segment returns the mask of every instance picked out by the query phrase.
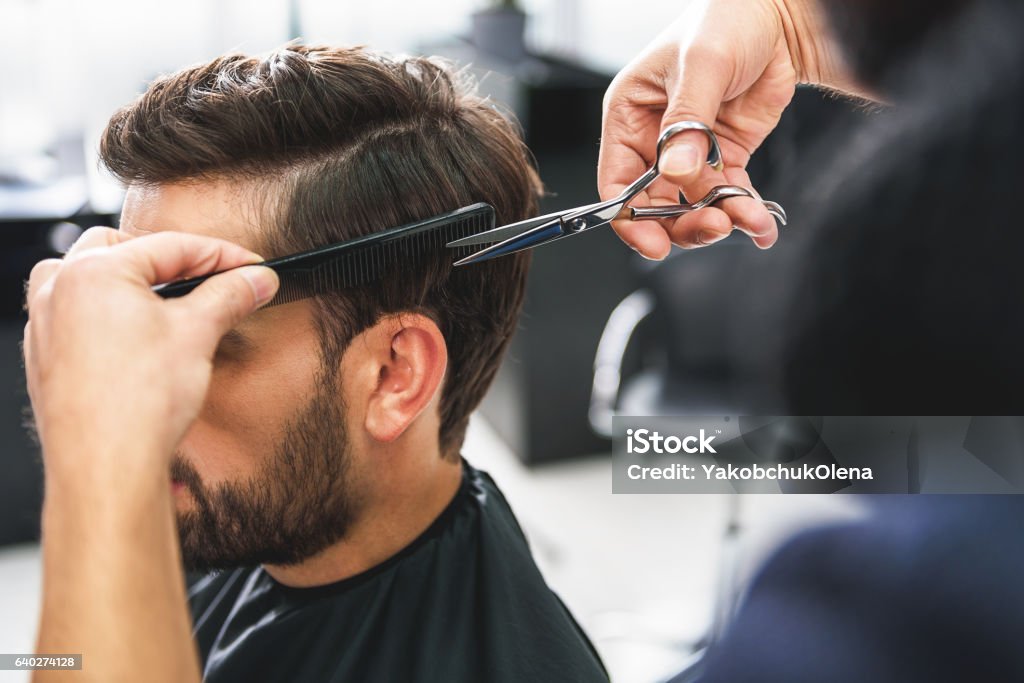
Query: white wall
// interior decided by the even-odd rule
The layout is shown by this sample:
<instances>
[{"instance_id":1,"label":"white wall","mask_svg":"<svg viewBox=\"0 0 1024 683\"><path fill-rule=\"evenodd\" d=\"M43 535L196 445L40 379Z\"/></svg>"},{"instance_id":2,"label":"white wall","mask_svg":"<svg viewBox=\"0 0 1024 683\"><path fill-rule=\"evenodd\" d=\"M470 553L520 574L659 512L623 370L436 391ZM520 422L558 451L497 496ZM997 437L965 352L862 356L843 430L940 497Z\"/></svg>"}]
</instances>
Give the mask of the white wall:
<instances>
[{"instance_id":1,"label":"white wall","mask_svg":"<svg viewBox=\"0 0 1024 683\"><path fill-rule=\"evenodd\" d=\"M87 162L94 158L95 139L112 111L135 96L152 77L233 49L258 53L280 44L289 37L289 0L0 0L0 43L6 58L0 73L0 161L9 166L28 150L38 150L59 136L84 134ZM531 16L527 39L535 49L574 57L611 72L622 66L675 15L686 0L520 0ZM487 0L446 0L431 2L401 2L397 0L295 0L301 19L302 37L309 41L364 44L393 51L416 51L416 46L467 32L470 12L487 5ZM100 199L108 188L94 187L94 202Z\"/></svg>"}]
</instances>

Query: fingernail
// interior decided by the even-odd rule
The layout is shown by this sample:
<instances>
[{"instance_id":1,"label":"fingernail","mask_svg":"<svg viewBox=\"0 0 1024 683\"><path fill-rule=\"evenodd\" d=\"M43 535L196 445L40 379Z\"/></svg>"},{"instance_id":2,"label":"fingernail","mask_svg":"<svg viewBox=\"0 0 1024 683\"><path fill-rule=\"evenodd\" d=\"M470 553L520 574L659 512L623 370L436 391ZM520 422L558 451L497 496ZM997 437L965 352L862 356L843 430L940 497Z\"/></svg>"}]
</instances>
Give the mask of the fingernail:
<instances>
[{"instance_id":1,"label":"fingernail","mask_svg":"<svg viewBox=\"0 0 1024 683\"><path fill-rule=\"evenodd\" d=\"M664 174L676 176L685 176L693 174L700 169L701 163L700 153L693 145L686 143L679 143L669 147L664 153L659 164L659 170Z\"/></svg>"},{"instance_id":2,"label":"fingernail","mask_svg":"<svg viewBox=\"0 0 1024 683\"><path fill-rule=\"evenodd\" d=\"M700 230L697 234L697 242L702 245L711 245L728 237L729 233L723 233L705 230Z\"/></svg>"},{"instance_id":3,"label":"fingernail","mask_svg":"<svg viewBox=\"0 0 1024 683\"><path fill-rule=\"evenodd\" d=\"M658 262L662 261L666 258L667 254L659 256L651 255L647 253L642 251L638 248L631 245L630 246L634 251L643 258L648 261Z\"/></svg>"},{"instance_id":4,"label":"fingernail","mask_svg":"<svg viewBox=\"0 0 1024 683\"><path fill-rule=\"evenodd\" d=\"M270 268L258 266L251 266L240 269L241 273L249 283L253 290L255 296L257 307L266 303L274 296L278 288L279 282L277 274Z\"/></svg>"}]
</instances>

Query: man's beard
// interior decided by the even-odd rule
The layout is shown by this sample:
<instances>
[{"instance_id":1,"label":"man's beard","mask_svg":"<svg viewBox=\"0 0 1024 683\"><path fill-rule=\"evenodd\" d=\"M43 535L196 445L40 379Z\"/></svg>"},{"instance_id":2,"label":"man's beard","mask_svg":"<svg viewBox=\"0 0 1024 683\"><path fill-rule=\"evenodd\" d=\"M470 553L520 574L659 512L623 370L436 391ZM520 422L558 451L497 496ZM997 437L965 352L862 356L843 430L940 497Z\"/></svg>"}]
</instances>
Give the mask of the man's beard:
<instances>
[{"instance_id":1,"label":"man's beard","mask_svg":"<svg viewBox=\"0 0 1024 683\"><path fill-rule=\"evenodd\" d=\"M185 485L194 499L194 509L178 514L178 528L184 564L189 571L206 571L261 564L293 565L310 558L344 537L351 522L353 506L349 476L350 455L343 420L343 410L335 393L333 377L318 377L316 394L298 414L286 424L283 436L273 454L260 465L252 477L244 481L222 483L208 489L193 466L178 454L171 463L171 477Z\"/></svg>"}]
</instances>

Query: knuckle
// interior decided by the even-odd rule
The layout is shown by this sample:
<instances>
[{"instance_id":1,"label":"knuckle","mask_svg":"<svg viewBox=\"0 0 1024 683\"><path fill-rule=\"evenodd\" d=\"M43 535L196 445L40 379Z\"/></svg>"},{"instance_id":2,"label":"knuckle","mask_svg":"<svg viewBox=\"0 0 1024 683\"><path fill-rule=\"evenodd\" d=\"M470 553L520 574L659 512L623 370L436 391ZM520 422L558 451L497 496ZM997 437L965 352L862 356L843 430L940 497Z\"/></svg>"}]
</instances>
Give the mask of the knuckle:
<instances>
[{"instance_id":1,"label":"knuckle","mask_svg":"<svg viewBox=\"0 0 1024 683\"><path fill-rule=\"evenodd\" d=\"M60 297L65 297L74 292L86 291L89 285L94 283L110 270L105 255L105 250L91 250L74 256L68 257L58 271L52 278L52 286L54 293L59 293Z\"/></svg>"},{"instance_id":2,"label":"knuckle","mask_svg":"<svg viewBox=\"0 0 1024 683\"><path fill-rule=\"evenodd\" d=\"M49 298L49 295L52 290L52 286L44 286L31 293L27 294L23 306L23 311L30 317L42 307Z\"/></svg>"},{"instance_id":3,"label":"knuckle","mask_svg":"<svg viewBox=\"0 0 1024 683\"><path fill-rule=\"evenodd\" d=\"M105 237L108 233L113 232L113 228L102 226L93 226L85 230L80 238L80 239L84 239L87 237L94 237L101 236Z\"/></svg>"},{"instance_id":4,"label":"knuckle","mask_svg":"<svg viewBox=\"0 0 1024 683\"><path fill-rule=\"evenodd\" d=\"M61 260L54 258L48 258L39 261L35 264L30 272L30 280L35 278L61 264Z\"/></svg>"},{"instance_id":5,"label":"knuckle","mask_svg":"<svg viewBox=\"0 0 1024 683\"><path fill-rule=\"evenodd\" d=\"M615 76L605 93L603 103L605 112L613 111L616 107L629 106L653 106L664 102L668 83L673 77L673 60L656 53L648 58L625 68Z\"/></svg>"},{"instance_id":6,"label":"knuckle","mask_svg":"<svg viewBox=\"0 0 1024 683\"><path fill-rule=\"evenodd\" d=\"M85 230L74 243L69 250L69 254L85 249L107 245L110 241L110 234L116 232L113 228L102 226L94 226Z\"/></svg>"},{"instance_id":7,"label":"knuckle","mask_svg":"<svg viewBox=\"0 0 1024 683\"><path fill-rule=\"evenodd\" d=\"M633 77L625 70L615 76L608 87L603 97L602 104L604 112L612 111L617 104L627 99L627 82Z\"/></svg>"},{"instance_id":8,"label":"knuckle","mask_svg":"<svg viewBox=\"0 0 1024 683\"><path fill-rule=\"evenodd\" d=\"M23 310L28 312L35 299L48 290L45 286L60 270L62 263L59 259L46 259L35 264L32 269L29 278L24 282L23 297Z\"/></svg>"},{"instance_id":9,"label":"knuckle","mask_svg":"<svg viewBox=\"0 0 1024 683\"><path fill-rule=\"evenodd\" d=\"M77 280L81 278L92 278L106 270L107 266L105 257L107 253L107 249L97 248L68 258L58 274L62 279L71 280Z\"/></svg>"},{"instance_id":10,"label":"knuckle","mask_svg":"<svg viewBox=\"0 0 1024 683\"><path fill-rule=\"evenodd\" d=\"M690 68L709 69L720 71L734 59L736 48L727 40L708 37L691 44L681 56L681 60L690 65Z\"/></svg>"},{"instance_id":11,"label":"knuckle","mask_svg":"<svg viewBox=\"0 0 1024 683\"><path fill-rule=\"evenodd\" d=\"M614 80L605 92L602 101L602 110L606 118L608 113L612 110L612 106L617 98L617 89Z\"/></svg>"}]
</instances>

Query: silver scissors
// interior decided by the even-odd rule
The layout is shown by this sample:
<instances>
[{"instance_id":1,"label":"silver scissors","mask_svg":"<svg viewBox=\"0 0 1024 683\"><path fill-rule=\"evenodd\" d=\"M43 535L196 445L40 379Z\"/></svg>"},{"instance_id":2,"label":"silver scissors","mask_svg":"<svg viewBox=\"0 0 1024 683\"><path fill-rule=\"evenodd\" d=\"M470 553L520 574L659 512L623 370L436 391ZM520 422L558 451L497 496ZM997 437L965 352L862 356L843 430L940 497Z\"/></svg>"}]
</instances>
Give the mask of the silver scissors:
<instances>
[{"instance_id":1,"label":"silver scissors","mask_svg":"<svg viewBox=\"0 0 1024 683\"><path fill-rule=\"evenodd\" d=\"M647 171L611 200L549 214L492 229L448 243L447 247L454 248L486 244L490 245L456 262L456 266L473 264L538 246L599 227L618 219L632 220L674 218L732 197L756 197L749 189L733 185L718 185L697 202L687 203L683 193L679 193L680 204L674 205L639 207L628 206L629 202L659 177L658 163L666 142L678 133L688 130L699 130L708 136L710 145L707 163L716 170L722 170L723 166L721 151L716 137L712 130L704 124L693 121L681 121L666 128L659 137L654 163ZM767 209L782 225L786 224L786 214L783 208L775 202L760 200Z\"/></svg>"}]
</instances>

